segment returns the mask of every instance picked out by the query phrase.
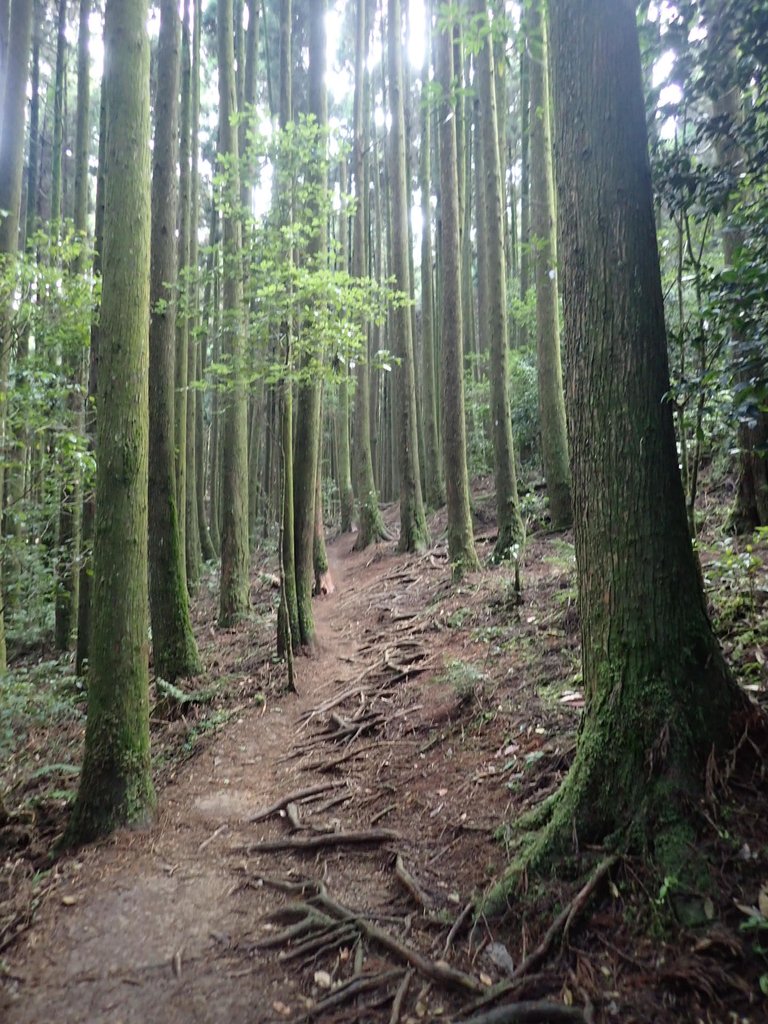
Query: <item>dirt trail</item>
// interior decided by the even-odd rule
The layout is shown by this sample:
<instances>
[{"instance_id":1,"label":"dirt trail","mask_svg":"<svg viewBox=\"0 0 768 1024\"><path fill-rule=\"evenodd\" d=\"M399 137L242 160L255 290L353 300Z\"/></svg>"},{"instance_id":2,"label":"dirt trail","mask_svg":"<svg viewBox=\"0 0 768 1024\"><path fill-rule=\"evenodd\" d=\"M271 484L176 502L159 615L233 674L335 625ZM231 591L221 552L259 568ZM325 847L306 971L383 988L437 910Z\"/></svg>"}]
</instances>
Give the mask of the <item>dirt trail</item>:
<instances>
[{"instance_id":1,"label":"dirt trail","mask_svg":"<svg viewBox=\"0 0 768 1024\"><path fill-rule=\"evenodd\" d=\"M381 576L405 563L390 550L358 555L351 551L352 539L347 536L328 548L337 591L316 603L319 654L296 660L297 696L289 695L241 715L159 793L159 820L145 832L124 832L59 864L59 885L40 909L34 924L7 960L5 1020L12 1024L37 1024L54 1018L58 1022L255 1022L289 1017L306 1007L306 980L285 970L275 952L255 949L271 926L263 921L280 897L248 882L256 871L283 875L290 864L329 883L337 897L353 904L386 904L398 895L385 864L393 857L383 849L363 848L350 855L334 850L307 858L281 854L249 856L245 849L255 839L285 835L285 825L278 820L249 824L247 816L296 790L330 779L285 756L309 733L301 718L360 674L362 633L381 620L377 638L385 651L397 624L387 610L387 587L371 596ZM336 828L366 827L357 805L369 803L381 766L370 739L360 775L349 762L333 775L351 782L355 800L331 819ZM385 782L384 797L398 788Z\"/></svg>"}]
</instances>

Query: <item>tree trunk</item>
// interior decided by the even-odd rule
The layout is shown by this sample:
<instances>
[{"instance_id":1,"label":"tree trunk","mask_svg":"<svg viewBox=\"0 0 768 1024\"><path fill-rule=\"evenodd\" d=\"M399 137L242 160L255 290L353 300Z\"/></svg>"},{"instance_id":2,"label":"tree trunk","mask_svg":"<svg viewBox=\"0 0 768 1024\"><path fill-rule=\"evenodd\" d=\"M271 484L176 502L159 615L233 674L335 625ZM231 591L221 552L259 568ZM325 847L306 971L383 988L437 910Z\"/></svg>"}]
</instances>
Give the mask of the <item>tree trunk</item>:
<instances>
[{"instance_id":1,"label":"tree trunk","mask_svg":"<svg viewBox=\"0 0 768 1024\"><path fill-rule=\"evenodd\" d=\"M422 339L422 413L424 434L425 470L425 499L428 508L437 509L444 504L445 496L438 424L436 392L434 292L433 283L433 253L431 191L431 129L432 105L428 98L431 39L431 4L427 19L424 63L422 71L420 175L422 223L421 249Z\"/></svg>"},{"instance_id":2,"label":"tree trunk","mask_svg":"<svg viewBox=\"0 0 768 1024\"><path fill-rule=\"evenodd\" d=\"M244 343L242 321L243 289L241 270L242 252L241 222L236 212L240 193L238 167L238 140L236 127L232 122L237 113L235 85L233 11L232 0L220 0L218 14L219 102L219 151L228 168L226 189L229 202L223 213L223 248L224 252L222 329L223 353L231 367L230 384L220 397L223 409L222 450L220 626L228 627L246 617L249 611L249 551L248 528L247 403L243 378L244 360Z\"/></svg>"},{"instance_id":3,"label":"tree trunk","mask_svg":"<svg viewBox=\"0 0 768 1024\"><path fill-rule=\"evenodd\" d=\"M443 436L448 524L448 553L454 576L459 577L480 567L475 550L470 507L467 465L463 379L463 325L461 295L462 286L456 129L457 120L453 113L454 74L452 33L450 25L440 33L438 41L438 79L441 89L441 102L439 139L443 225L441 241L443 285L441 335L441 376L443 400Z\"/></svg>"},{"instance_id":4,"label":"tree trunk","mask_svg":"<svg viewBox=\"0 0 768 1024\"><path fill-rule=\"evenodd\" d=\"M162 0L158 56L155 139L153 150L149 413L149 521L150 605L155 675L172 683L177 677L197 674L201 667L189 616L188 597L184 576L184 556L178 522L174 465L174 373L177 311L174 287L177 271L175 234L178 203L176 177L178 154L178 98L180 55L180 29L177 0Z\"/></svg>"},{"instance_id":5,"label":"tree trunk","mask_svg":"<svg viewBox=\"0 0 768 1024\"><path fill-rule=\"evenodd\" d=\"M314 644L315 630L311 601L314 573L315 519L315 497L320 438L320 383L315 380L301 383L297 391L297 419L294 454L294 475L295 563L301 646ZM326 60L326 42L325 19L328 0L315 0L308 13L309 23L309 109L321 130L316 143L323 150L318 153L315 167L311 171L314 188L327 188L326 153L326 140L322 131L327 123L327 100L324 80ZM326 233L324 216L316 212L317 230L308 247L308 257L318 269L325 264L326 256Z\"/></svg>"},{"instance_id":6,"label":"tree trunk","mask_svg":"<svg viewBox=\"0 0 768 1024\"><path fill-rule=\"evenodd\" d=\"M398 460L400 482L400 531L399 550L411 552L426 548L428 537L421 488L418 452L415 372L410 310L401 304L392 313L396 351L401 363L396 371L399 427ZM388 0L388 33L387 48L390 108L392 117L390 136L391 209L392 233L392 269L396 287L408 297L412 297L408 252L407 161L403 95L403 50L400 0Z\"/></svg>"},{"instance_id":7,"label":"tree trunk","mask_svg":"<svg viewBox=\"0 0 768 1024\"><path fill-rule=\"evenodd\" d=\"M59 533L54 636L56 649L63 652L69 649L76 622L79 600L79 569L81 542L82 495L81 474L76 469L62 486L59 516ZM74 228L83 245L83 251L72 270L82 275L86 268L84 249L87 233L88 191L88 168L90 129L90 87L89 28L90 0L79 0L77 102L76 119L74 221ZM83 407L81 398L83 382L83 352L74 353L69 369L70 387L67 404L77 434L83 433Z\"/></svg>"},{"instance_id":8,"label":"tree trunk","mask_svg":"<svg viewBox=\"0 0 768 1024\"><path fill-rule=\"evenodd\" d=\"M369 273L367 244L369 223L368 178L366 172L366 154L368 146L368 121L367 112L369 92L367 62L369 39L367 15L368 0L357 0L356 23L355 82L353 117L353 170L356 200L353 228L352 253L352 276L363 279ZM357 389L355 400L355 462L356 484L359 507L359 529L355 544L355 550L362 550L372 542L384 538L385 531L379 508L373 468L370 419L370 365L367 351L362 351L356 367Z\"/></svg>"},{"instance_id":9,"label":"tree trunk","mask_svg":"<svg viewBox=\"0 0 768 1024\"><path fill-rule=\"evenodd\" d=\"M498 535L494 551L494 560L512 559L518 562L524 540L524 528L519 508L514 451L508 390L508 324L504 243L504 217L501 182L501 165L496 128L497 121L492 42L489 35L477 56L479 102L483 110L481 143L483 150L485 218L486 239L478 238L478 245L487 247L486 267L488 276L484 292L489 305L480 314L480 323L489 334L491 400ZM475 14L487 16L485 0L475 0Z\"/></svg>"},{"instance_id":10,"label":"tree trunk","mask_svg":"<svg viewBox=\"0 0 768 1024\"><path fill-rule=\"evenodd\" d=\"M570 475L560 348L559 307L556 271L555 205L552 166L547 63L547 26L541 10L544 0L535 0L527 14L530 79L530 160L531 164L530 227L532 240L536 301L539 410L543 466L552 528L558 530L568 528L572 522Z\"/></svg>"},{"instance_id":11,"label":"tree trunk","mask_svg":"<svg viewBox=\"0 0 768 1024\"><path fill-rule=\"evenodd\" d=\"M62 152L64 109L65 71L67 50L66 29L66 0L58 0L57 29L57 40L54 87L53 129L51 184L51 232L54 238L58 238L60 231L60 223L62 215Z\"/></svg>"},{"instance_id":12,"label":"tree trunk","mask_svg":"<svg viewBox=\"0 0 768 1024\"><path fill-rule=\"evenodd\" d=\"M530 163L529 157L530 147L530 56L524 48L520 57L521 152L520 217L520 300L525 305L530 285ZM517 326L517 342L520 347L526 346L529 340L527 323L523 315ZM527 16L526 8L523 8L521 31L524 39Z\"/></svg>"},{"instance_id":13,"label":"tree trunk","mask_svg":"<svg viewBox=\"0 0 768 1024\"><path fill-rule=\"evenodd\" d=\"M349 370L345 359L341 370L338 391L339 416L336 420L338 450L338 482L340 502L341 533L351 533L354 513L354 494L352 484L350 444ZM347 203L348 187L346 154L339 163L339 179L341 198L341 209L339 215L339 254L342 273L349 273L349 240Z\"/></svg>"},{"instance_id":14,"label":"tree trunk","mask_svg":"<svg viewBox=\"0 0 768 1024\"><path fill-rule=\"evenodd\" d=\"M24 126L26 102L26 88L31 47L33 0L14 0L11 11L8 53L0 105L2 113L2 131L0 135L0 208L5 214L0 220L0 259L15 257L18 245L24 150ZM3 493L6 434L6 411L12 339L10 310L0 306L0 497ZM0 672L6 671L6 649L4 615L0 609Z\"/></svg>"},{"instance_id":15,"label":"tree trunk","mask_svg":"<svg viewBox=\"0 0 768 1024\"><path fill-rule=\"evenodd\" d=\"M90 655L92 624L92 602L93 580L92 547L95 519L95 492L93 488L84 494L81 529L81 546L83 554L81 561L78 603L77 637L75 659L75 671L78 676L83 674ZM104 229L105 173L106 147L106 119L105 92L102 87L100 103L98 160L96 200L93 270L94 278L101 278ZM90 452L95 448L96 434L96 413L97 377L100 329L98 318L93 318L91 325L87 398L85 406L84 430Z\"/></svg>"},{"instance_id":16,"label":"tree trunk","mask_svg":"<svg viewBox=\"0 0 768 1024\"><path fill-rule=\"evenodd\" d=\"M663 399L669 388L663 304L655 230L638 39L633 5L606 0L550 0L553 88L555 114L560 253L563 270L569 416L586 711L571 772L556 797L547 804L549 824L529 855L534 865L578 845L620 842L624 836L651 853L662 873L694 884L695 819L710 756L731 744L736 716L740 734L749 706L726 668L710 625L687 525L670 404Z\"/></svg>"},{"instance_id":17,"label":"tree trunk","mask_svg":"<svg viewBox=\"0 0 768 1024\"><path fill-rule=\"evenodd\" d=\"M125 824L140 825L152 815L156 801L151 777L148 692L147 552L148 343L150 247L150 158L149 49L146 0L107 0L105 19L105 83L107 114L107 165L104 235L109 241L103 260L95 536L94 545L94 623L90 665L85 749L80 785L67 834L70 842L85 842Z\"/></svg>"}]
</instances>

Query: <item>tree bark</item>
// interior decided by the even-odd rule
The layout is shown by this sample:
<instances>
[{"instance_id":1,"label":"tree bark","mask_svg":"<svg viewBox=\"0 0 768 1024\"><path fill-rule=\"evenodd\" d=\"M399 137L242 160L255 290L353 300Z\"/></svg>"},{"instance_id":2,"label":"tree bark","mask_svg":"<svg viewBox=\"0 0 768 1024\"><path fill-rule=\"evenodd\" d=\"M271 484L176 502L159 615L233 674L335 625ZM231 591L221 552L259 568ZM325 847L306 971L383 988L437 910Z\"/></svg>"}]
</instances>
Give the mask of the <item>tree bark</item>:
<instances>
[{"instance_id":1,"label":"tree bark","mask_svg":"<svg viewBox=\"0 0 768 1024\"><path fill-rule=\"evenodd\" d=\"M483 151L485 217L483 221L488 237L478 239L478 244L487 247L487 258L484 262L488 276L484 292L489 308L480 311L480 324L488 333L488 347L490 354L491 418L492 422L498 533L493 559L519 561L525 537L518 499L515 460L508 389L508 325L504 239L504 216L501 181L501 164L498 142L492 40L489 35L477 55L478 93L483 114L481 143ZM486 0L475 0L475 14L487 16Z\"/></svg>"},{"instance_id":2,"label":"tree bark","mask_svg":"<svg viewBox=\"0 0 768 1024\"><path fill-rule=\"evenodd\" d=\"M463 323L461 297L462 285L458 179L454 93L453 39L450 25L440 33L438 40L438 80L441 90L440 125L439 134L442 208L441 264L443 281L441 335L441 377L443 400L443 436L448 524L448 553L454 577L459 577L480 567L475 550L469 499L469 485L466 458L466 436L463 379Z\"/></svg>"},{"instance_id":3,"label":"tree bark","mask_svg":"<svg viewBox=\"0 0 768 1024\"><path fill-rule=\"evenodd\" d=\"M85 842L125 824L139 825L154 812L155 796L151 777L148 692L147 547L148 349L150 246L149 49L146 0L107 0L105 19L105 83L107 114L107 165L104 232L107 243L103 264L96 496L94 555L94 623L90 665L85 751L80 784L67 835L70 842Z\"/></svg>"},{"instance_id":4,"label":"tree bark","mask_svg":"<svg viewBox=\"0 0 768 1024\"><path fill-rule=\"evenodd\" d=\"M400 529L399 550L411 552L426 548L428 537L422 496L418 452L415 371L410 309L400 305L392 313L396 353L400 359L400 367L396 370L399 430L397 451L400 481ZM400 0L389 0L387 52L390 108L392 119L390 134L390 153L392 237L392 268L396 288L412 298L408 251L407 159L403 93L403 50Z\"/></svg>"},{"instance_id":5,"label":"tree bark","mask_svg":"<svg viewBox=\"0 0 768 1024\"><path fill-rule=\"evenodd\" d=\"M150 294L149 467L149 590L155 675L169 681L199 673L201 667L189 614L187 587L184 576L184 555L179 528L174 466L174 375L177 309L174 285L177 271L175 234L178 204L176 173L178 154L178 101L180 54L180 28L177 0L162 0L158 55L155 137L153 151L151 287Z\"/></svg>"},{"instance_id":6,"label":"tree bark","mask_svg":"<svg viewBox=\"0 0 768 1024\"><path fill-rule=\"evenodd\" d=\"M437 411L436 380L435 303L434 299L432 214L431 201L431 132L432 106L428 94L430 75L431 25L431 4L427 16L428 26L425 43L425 53L422 71L420 169L422 225L421 247L422 347L422 410L425 462L425 499L428 507L434 509L441 508L445 501L445 495Z\"/></svg>"},{"instance_id":7,"label":"tree bark","mask_svg":"<svg viewBox=\"0 0 768 1024\"><path fill-rule=\"evenodd\" d=\"M527 13L531 116L530 121L530 230L532 240L536 304L539 411L543 465L552 527L557 530L568 528L572 522L571 487L560 347L559 308L556 269L557 265L554 186L552 176L552 161L547 63L547 27L542 12L544 0L534 0Z\"/></svg>"},{"instance_id":8,"label":"tree bark","mask_svg":"<svg viewBox=\"0 0 768 1024\"><path fill-rule=\"evenodd\" d=\"M247 439L247 402L243 378L244 360L244 344L242 322L243 289L241 269L242 253L241 223L236 211L240 193L238 167L238 136L233 120L237 113L235 85L233 12L232 0L220 0L218 14L219 100L219 152L226 164L228 208L223 211L223 250L224 254L222 327L223 353L231 366L230 382L221 396L222 413L221 572L219 624L224 627L233 625L247 616L249 609L249 573Z\"/></svg>"},{"instance_id":9,"label":"tree bark","mask_svg":"<svg viewBox=\"0 0 768 1024\"><path fill-rule=\"evenodd\" d=\"M303 381L297 389L297 419L294 453L294 508L296 580L301 646L310 646L315 642L315 628L311 601L314 579L315 519L315 496L320 437L320 385L317 380ZM327 187L326 140L323 131L327 122L327 99L324 80L326 60L326 41L325 18L328 0L315 0L308 13L309 23L309 112L313 114L320 129L317 144L321 149L317 154L316 165L311 172L315 189ZM317 230L308 247L308 257L318 268L324 265L326 258L326 233L324 215L317 216Z\"/></svg>"},{"instance_id":10,"label":"tree bark","mask_svg":"<svg viewBox=\"0 0 768 1024\"><path fill-rule=\"evenodd\" d=\"M694 881L695 808L703 794L708 758L730 745L736 727L742 732L749 705L728 671L710 625L687 525L670 405L664 398L669 386L663 303L656 240L637 29L633 5L606 0L550 0L560 254L563 270L569 416L586 711L573 766L558 795L546 805L550 823L530 853L529 863L540 864L573 846L627 839L650 853L662 873Z\"/></svg>"},{"instance_id":11,"label":"tree bark","mask_svg":"<svg viewBox=\"0 0 768 1024\"><path fill-rule=\"evenodd\" d=\"M0 106L2 113L2 131L0 135L0 209L6 213L0 220L0 260L14 259L18 246L24 151L24 129L27 79L31 46L33 5L32 0L14 0L11 11L7 60ZM6 411L12 340L11 312L8 308L0 306L0 495L3 495L6 434ZM0 672L6 671L6 648L4 615L0 609Z\"/></svg>"},{"instance_id":12,"label":"tree bark","mask_svg":"<svg viewBox=\"0 0 768 1024\"><path fill-rule=\"evenodd\" d=\"M369 44L369 28L367 16L368 0L357 0L355 66L355 88L353 106L353 168L356 202L353 226L352 255L352 276L359 278L368 276L368 178L366 172L366 154L368 146L368 72L366 64ZM386 535L379 508L373 466L371 435L370 396L370 369L368 351L362 351L356 367L357 389L355 400L356 484L359 507L359 527L354 549L361 550Z\"/></svg>"}]
</instances>

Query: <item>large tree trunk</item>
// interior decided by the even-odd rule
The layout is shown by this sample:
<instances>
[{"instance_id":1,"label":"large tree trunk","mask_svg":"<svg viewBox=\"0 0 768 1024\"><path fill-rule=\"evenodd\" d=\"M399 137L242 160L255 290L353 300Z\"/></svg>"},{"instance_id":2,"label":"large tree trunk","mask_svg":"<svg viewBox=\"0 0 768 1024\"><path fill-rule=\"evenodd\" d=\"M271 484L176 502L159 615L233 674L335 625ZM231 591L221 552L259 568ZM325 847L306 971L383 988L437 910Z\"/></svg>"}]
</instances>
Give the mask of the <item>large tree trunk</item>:
<instances>
[{"instance_id":1,"label":"large tree trunk","mask_svg":"<svg viewBox=\"0 0 768 1024\"><path fill-rule=\"evenodd\" d=\"M149 455L149 520L150 604L155 674L168 681L198 673L201 667L189 615L187 587L184 576L184 555L179 528L174 465L174 374L177 312L174 290L177 268L175 235L178 199L176 175L178 152L179 21L177 0L162 0L158 56L158 79L153 160L149 416L150 420Z\"/></svg>"},{"instance_id":2,"label":"large tree trunk","mask_svg":"<svg viewBox=\"0 0 768 1024\"><path fill-rule=\"evenodd\" d=\"M249 573L247 431L247 401L243 379L244 345L242 321L243 287L241 270L242 246L241 223L236 210L240 193L238 169L238 131L232 121L237 112L235 85L233 11L232 0L220 0L218 11L219 97L219 151L228 168L227 189L229 204L223 215L223 248L224 252L222 329L223 337L223 354L228 360L232 370L229 389L221 395L223 418L221 437L222 452L221 511L221 576L219 621L221 626L230 626L247 616L249 609Z\"/></svg>"},{"instance_id":3,"label":"large tree trunk","mask_svg":"<svg viewBox=\"0 0 768 1024\"><path fill-rule=\"evenodd\" d=\"M480 568L475 550L469 499L469 487L466 457L466 439L463 379L463 322L461 297L462 287L456 128L453 97L454 85L452 27L448 25L440 34L438 40L438 81L441 87L440 127L439 132L443 228L441 238L441 265L443 282L441 332L441 377L443 401L443 436L448 524L448 553L454 576Z\"/></svg>"},{"instance_id":4,"label":"large tree trunk","mask_svg":"<svg viewBox=\"0 0 768 1024\"><path fill-rule=\"evenodd\" d=\"M150 818L156 802L151 777L148 692L147 553L148 346L150 254L150 158L149 49L146 0L107 0L105 19L105 84L107 112L107 165L104 232L107 244L104 256L102 297L94 560L94 604L85 749L80 785L67 835L71 842L88 841L123 824L139 824Z\"/></svg>"},{"instance_id":5,"label":"large tree trunk","mask_svg":"<svg viewBox=\"0 0 768 1024\"><path fill-rule=\"evenodd\" d=\"M527 15L530 77L530 164L530 221L536 294L537 351L540 429L543 466L548 495L551 524L554 529L565 529L572 524L570 473L560 348L559 309L556 269L555 208L552 162L547 61L547 28L542 14L543 0L535 0Z\"/></svg>"},{"instance_id":6,"label":"large tree trunk","mask_svg":"<svg viewBox=\"0 0 768 1024\"><path fill-rule=\"evenodd\" d=\"M24 127L26 100L26 86L31 45L33 0L14 0L11 11L8 52L4 78L0 83L0 114L2 121L0 136L0 210L5 211L0 221L0 259L14 256L18 246L24 151ZM10 309L0 307L0 497L3 493L6 433L6 409L12 338ZM6 670L6 649L4 615L0 609L0 673Z\"/></svg>"},{"instance_id":7,"label":"large tree trunk","mask_svg":"<svg viewBox=\"0 0 768 1024\"><path fill-rule=\"evenodd\" d=\"M395 337L395 350L401 361L396 381L399 428L398 458L400 481L400 551L420 551L426 546L428 537L421 490L418 452L415 372L411 316L409 308L400 305L392 313ZM403 91L403 48L400 0L388 0L388 39L387 43L390 107L392 118L390 137L390 151L392 235L392 269L396 287L410 298L412 294L408 250L407 159Z\"/></svg>"},{"instance_id":8,"label":"large tree trunk","mask_svg":"<svg viewBox=\"0 0 768 1024\"><path fill-rule=\"evenodd\" d=\"M484 111L482 130L485 214L484 221L487 237L478 239L478 245L488 246L486 265L488 277L484 291L489 306L480 313L481 328L489 334L491 402L498 532L494 553L494 560L511 559L518 562L524 540L524 528L519 508L514 450L508 389L508 325L504 239L504 216L501 179L501 164L496 127L497 123L492 41L489 35L477 56L478 88L481 107ZM475 12L486 16L486 0L475 0Z\"/></svg>"},{"instance_id":9,"label":"large tree trunk","mask_svg":"<svg viewBox=\"0 0 768 1024\"><path fill-rule=\"evenodd\" d=\"M584 689L587 707L573 766L561 790L547 806L549 825L530 854L533 864L573 848L627 836L648 849L664 873L686 878L695 836L691 813L704 790L706 762L732 740L735 715L743 719L748 705L727 669L710 625L688 530L670 404L663 399L669 387L663 304L655 230L638 41L633 5L607 0L550 0L561 264L563 268L567 367L567 404L572 452L576 558L579 579Z\"/></svg>"}]
</instances>

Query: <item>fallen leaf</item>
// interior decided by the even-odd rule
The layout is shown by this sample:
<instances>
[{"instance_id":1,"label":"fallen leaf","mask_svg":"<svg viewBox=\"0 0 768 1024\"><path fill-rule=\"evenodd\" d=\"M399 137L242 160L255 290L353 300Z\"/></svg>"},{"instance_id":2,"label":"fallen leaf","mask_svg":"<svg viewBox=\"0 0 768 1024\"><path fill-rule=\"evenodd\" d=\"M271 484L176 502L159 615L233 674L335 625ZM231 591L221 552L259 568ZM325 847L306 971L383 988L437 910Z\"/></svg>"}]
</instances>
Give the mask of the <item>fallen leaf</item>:
<instances>
[{"instance_id":1,"label":"fallen leaf","mask_svg":"<svg viewBox=\"0 0 768 1024\"><path fill-rule=\"evenodd\" d=\"M332 982L331 974L324 970L319 970L314 973L314 982L319 988L326 989L330 989Z\"/></svg>"},{"instance_id":2,"label":"fallen leaf","mask_svg":"<svg viewBox=\"0 0 768 1024\"><path fill-rule=\"evenodd\" d=\"M492 979L487 973L481 972L479 976L479 979L482 984L487 987L491 987L493 983Z\"/></svg>"},{"instance_id":3,"label":"fallen leaf","mask_svg":"<svg viewBox=\"0 0 768 1024\"><path fill-rule=\"evenodd\" d=\"M63 896L61 901L64 906L71 907L77 903L77 898L74 896L68 895Z\"/></svg>"}]
</instances>

